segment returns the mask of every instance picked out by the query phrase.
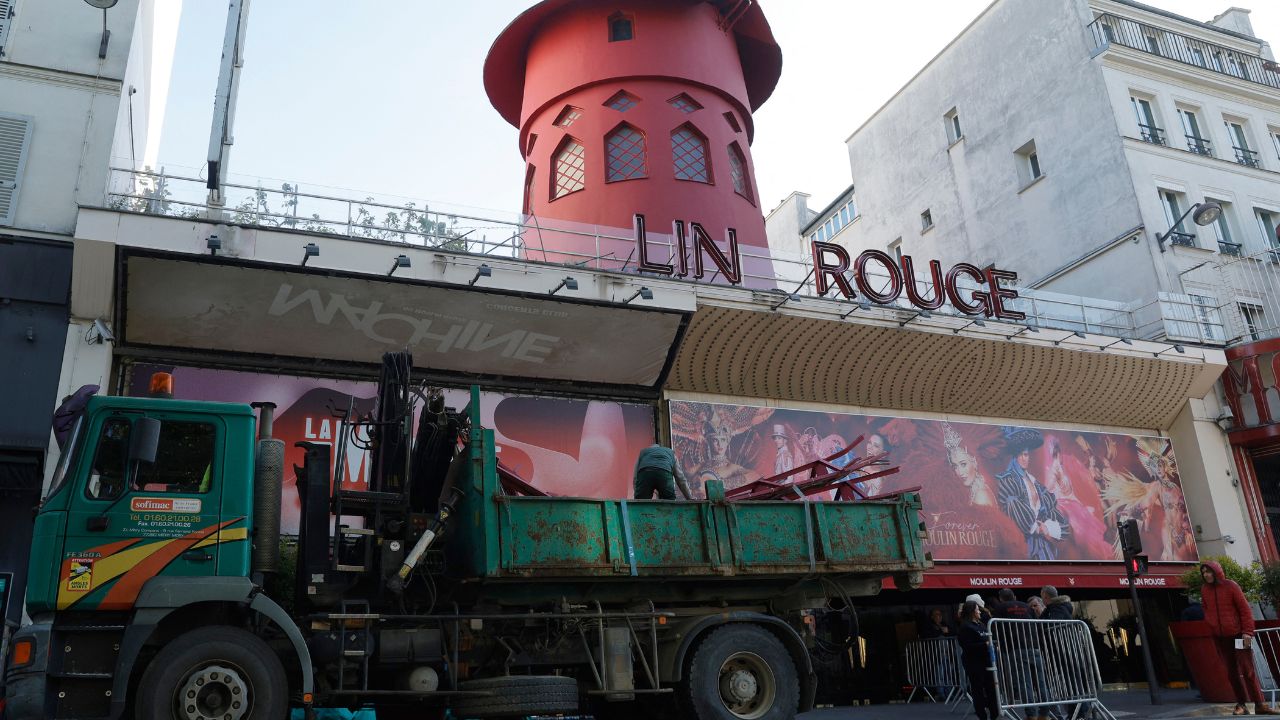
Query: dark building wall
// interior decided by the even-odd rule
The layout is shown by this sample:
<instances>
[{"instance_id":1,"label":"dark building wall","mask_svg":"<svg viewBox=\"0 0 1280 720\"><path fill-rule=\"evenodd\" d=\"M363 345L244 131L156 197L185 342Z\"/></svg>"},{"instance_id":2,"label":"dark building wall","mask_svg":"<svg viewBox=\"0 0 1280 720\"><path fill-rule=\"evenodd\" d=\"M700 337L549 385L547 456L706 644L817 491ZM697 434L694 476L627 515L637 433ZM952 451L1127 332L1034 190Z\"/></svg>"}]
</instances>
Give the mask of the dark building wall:
<instances>
[{"instance_id":1,"label":"dark building wall","mask_svg":"<svg viewBox=\"0 0 1280 720\"><path fill-rule=\"evenodd\" d=\"M72 267L72 244L0 235L0 409L0 505L0 524L7 538L30 538L35 504L39 501L45 454L49 439L69 319L69 296ZM20 617L29 551L28 541L0 542L0 573L13 573L6 616L13 621Z\"/></svg>"}]
</instances>

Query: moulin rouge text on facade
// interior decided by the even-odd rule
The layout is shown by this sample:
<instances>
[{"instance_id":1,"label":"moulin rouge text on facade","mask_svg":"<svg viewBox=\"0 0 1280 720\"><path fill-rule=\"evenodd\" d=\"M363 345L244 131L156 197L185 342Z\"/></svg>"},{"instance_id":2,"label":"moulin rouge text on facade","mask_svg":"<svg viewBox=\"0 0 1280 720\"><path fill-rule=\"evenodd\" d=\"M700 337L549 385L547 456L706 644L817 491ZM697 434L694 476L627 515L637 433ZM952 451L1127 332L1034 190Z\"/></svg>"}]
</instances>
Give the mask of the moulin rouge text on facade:
<instances>
[{"instance_id":1,"label":"moulin rouge text on facade","mask_svg":"<svg viewBox=\"0 0 1280 720\"><path fill-rule=\"evenodd\" d=\"M1019 298L1016 289L1001 286L1001 282L1016 282L1018 274L990 266L984 270L970 263L958 263L944 273L940 260L930 260L928 264L929 282L923 292L918 282L905 282L915 278L915 265L912 256L902 255L897 261L884 251L866 250L852 260L846 248L832 243L810 241L816 294L825 298L834 287L844 299L853 300L861 296L870 302L883 305L893 304L904 296L914 306L922 310L937 310L948 302L962 314L1018 321L1025 320L1025 314L1006 307L1005 302ZM738 285L743 281L742 262L735 229L726 229L726 249L722 250L698 222L674 221L672 231L673 252L671 262L663 263L652 259L648 241L645 215L636 213L633 219L634 235L639 268L642 272L701 279L706 275L704 254L729 284ZM874 276L874 284L868 268L869 263L878 266L882 274ZM965 278L986 290L962 287Z\"/></svg>"}]
</instances>

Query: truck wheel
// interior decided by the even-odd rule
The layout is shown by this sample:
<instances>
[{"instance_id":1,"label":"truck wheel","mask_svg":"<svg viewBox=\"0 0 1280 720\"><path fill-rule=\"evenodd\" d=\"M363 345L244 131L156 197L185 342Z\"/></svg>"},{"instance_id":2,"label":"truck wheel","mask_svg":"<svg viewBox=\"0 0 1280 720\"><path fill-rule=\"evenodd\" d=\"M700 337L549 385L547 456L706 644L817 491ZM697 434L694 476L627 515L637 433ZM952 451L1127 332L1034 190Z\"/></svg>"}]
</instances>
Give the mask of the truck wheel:
<instances>
[{"instance_id":1,"label":"truck wheel","mask_svg":"<svg viewBox=\"0 0 1280 720\"><path fill-rule=\"evenodd\" d=\"M494 694L487 696L460 696L451 705L455 716L466 720L574 713L578 710L578 684L573 678L558 676L507 676L459 682L459 689L463 691L488 691Z\"/></svg>"},{"instance_id":2,"label":"truck wheel","mask_svg":"<svg viewBox=\"0 0 1280 720\"><path fill-rule=\"evenodd\" d=\"M265 642L247 631L230 627L206 627L187 632L166 644L151 662L141 678L137 695L138 720L283 720L287 717L287 678L280 660Z\"/></svg>"},{"instance_id":3,"label":"truck wheel","mask_svg":"<svg viewBox=\"0 0 1280 720\"><path fill-rule=\"evenodd\" d=\"M799 703L799 681L794 662L779 639L759 626L742 623L731 623L712 631L697 647L689 668L683 699L697 720L791 720L797 712Z\"/></svg>"}]
</instances>

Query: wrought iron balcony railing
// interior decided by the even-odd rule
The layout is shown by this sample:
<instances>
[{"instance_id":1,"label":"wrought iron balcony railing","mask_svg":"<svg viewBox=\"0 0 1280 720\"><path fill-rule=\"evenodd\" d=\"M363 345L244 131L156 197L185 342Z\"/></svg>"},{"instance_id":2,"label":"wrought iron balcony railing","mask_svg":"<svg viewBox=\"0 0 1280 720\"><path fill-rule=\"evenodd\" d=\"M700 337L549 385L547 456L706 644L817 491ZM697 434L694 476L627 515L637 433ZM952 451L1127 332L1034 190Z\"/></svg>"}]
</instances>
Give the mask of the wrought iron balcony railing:
<instances>
[{"instance_id":1,"label":"wrought iron balcony railing","mask_svg":"<svg viewBox=\"0 0 1280 720\"><path fill-rule=\"evenodd\" d=\"M1210 140L1192 135L1185 135L1187 142L1188 150L1193 153L1210 157L1213 157Z\"/></svg>"},{"instance_id":2,"label":"wrought iron balcony railing","mask_svg":"<svg viewBox=\"0 0 1280 720\"><path fill-rule=\"evenodd\" d=\"M1240 256L1242 253L1242 245L1243 244L1220 240L1218 242L1219 252L1224 255Z\"/></svg>"},{"instance_id":3,"label":"wrought iron balcony railing","mask_svg":"<svg viewBox=\"0 0 1280 720\"><path fill-rule=\"evenodd\" d=\"M1142 140L1149 143L1161 145L1167 145L1164 129L1153 126L1140 123L1138 127L1140 129Z\"/></svg>"},{"instance_id":4,"label":"wrought iron balcony railing","mask_svg":"<svg viewBox=\"0 0 1280 720\"><path fill-rule=\"evenodd\" d=\"M1260 167L1260 163L1257 152L1247 148L1243 148L1232 146L1235 153L1236 161L1240 164L1256 168Z\"/></svg>"},{"instance_id":5,"label":"wrought iron balcony railing","mask_svg":"<svg viewBox=\"0 0 1280 720\"><path fill-rule=\"evenodd\" d=\"M1178 231L1172 231L1167 235L1167 240L1173 245L1187 247L1198 247L1195 234Z\"/></svg>"},{"instance_id":6,"label":"wrought iron balcony railing","mask_svg":"<svg viewBox=\"0 0 1280 720\"><path fill-rule=\"evenodd\" d=\"M1152 25L1109 13L1102 13L1088 26L1094 40L1095 48L1101 49L1113 45L1119 45L1225 75L1229 75L1246 81L1280 89L1280 64L1252 54L1201 40Z\"/></svg>"}]
</instances>

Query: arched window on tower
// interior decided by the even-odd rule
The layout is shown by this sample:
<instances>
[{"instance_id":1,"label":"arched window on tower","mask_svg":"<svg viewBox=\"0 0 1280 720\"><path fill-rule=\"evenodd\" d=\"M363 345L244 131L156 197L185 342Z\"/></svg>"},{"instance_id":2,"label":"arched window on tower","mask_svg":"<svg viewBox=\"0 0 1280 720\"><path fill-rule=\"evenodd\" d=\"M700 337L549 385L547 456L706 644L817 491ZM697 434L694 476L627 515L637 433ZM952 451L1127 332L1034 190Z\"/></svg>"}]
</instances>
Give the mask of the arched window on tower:
<instances>
[{"instance_id":1,"label":"arched window on tower","mask_svg":"<svg viewBox=\"0 0 1280 720\"><path fill-rule=\"evenodd\" d=\"M645 138L642 132L630 125L622 123L606 136L607 169L606 178L607 182L611 182L643 178L647 177L647 151Z\"/></svg>"},{"instance_id":2,"label":"arched window on tower","mask_svg":"<svg viewBox=\"0 0 1280 720\"><path fill-rule=\"evenodd\" d=\"M570 136L566 136L553 156L554 170L552 174L551 199L554 200L585 188L585 149L581 142Z\"/></svg>"},{"instance_id":3,"label":"arched window on tower","mask_svg":"<svg viewBox=\"0 0 1280 720\"><path fill-rule=\"evenodd\" d=\"M712 182L710 162L707 152L707 142L705 137L690 124L684 124L671 133L671 141L674 175L676 179L708 183Z\"/></svg>"},{"instance_id":4,"label":"arched window on tower","mask_svg":"<svg viewBox=\"0 0 1280 720\"><path fill-rule=\"evenodd\" d=\"M728 146L729 164L732 183L736 193L754 203L751 192L751 185L747 162L739 144L735 141Z\"/></svg>"},{"instance_id":5,"label":"arched window on tower","mask_svg":"<svg viewBox=\"0 0 1280 720\"><path fill-rule=\"evenodd\" d=\"M634 22L632 16L619 12L609 15L608 21L609 37L610 42L628 41L633 39L634 35Z\"/></svg>"}]
</instances>

